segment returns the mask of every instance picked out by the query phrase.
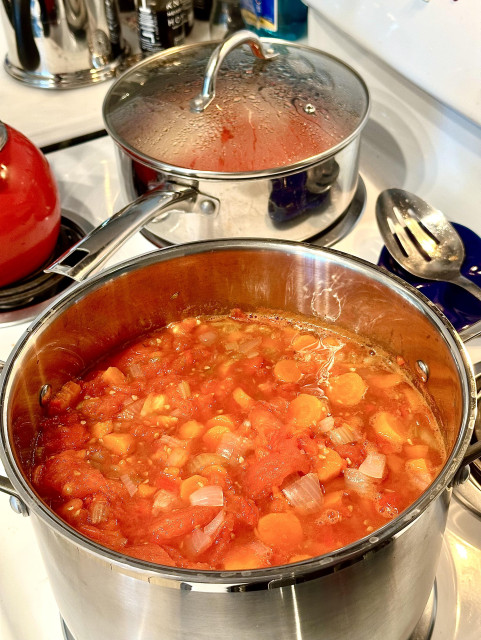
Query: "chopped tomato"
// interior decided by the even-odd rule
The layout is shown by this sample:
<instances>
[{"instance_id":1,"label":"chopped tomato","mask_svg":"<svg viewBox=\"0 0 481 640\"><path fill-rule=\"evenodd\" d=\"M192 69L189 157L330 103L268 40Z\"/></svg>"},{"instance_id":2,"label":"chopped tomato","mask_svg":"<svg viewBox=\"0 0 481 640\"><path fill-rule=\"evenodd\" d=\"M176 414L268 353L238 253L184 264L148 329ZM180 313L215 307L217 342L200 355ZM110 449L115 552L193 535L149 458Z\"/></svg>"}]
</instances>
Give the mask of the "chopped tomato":
<instances>
[{"instance_id":1,"label":"chopped tomato","mask_svg":"<svg viewBox=\"0 0 481 640\"><path fill-rule=\"evenodd\" d=\"M446 458L439 427L425 397L412 383L402 354L386 354L357 338L314 323L234 310L228 316L190 316L149 333L95 365L86 375L67 381L54 395L39 423L30 475L37 492L68 525L99 544L147 562L197 570L244 570L297 562L337 549L371 533L407 508L429 486Z\"/></svg>"}]
</instances>

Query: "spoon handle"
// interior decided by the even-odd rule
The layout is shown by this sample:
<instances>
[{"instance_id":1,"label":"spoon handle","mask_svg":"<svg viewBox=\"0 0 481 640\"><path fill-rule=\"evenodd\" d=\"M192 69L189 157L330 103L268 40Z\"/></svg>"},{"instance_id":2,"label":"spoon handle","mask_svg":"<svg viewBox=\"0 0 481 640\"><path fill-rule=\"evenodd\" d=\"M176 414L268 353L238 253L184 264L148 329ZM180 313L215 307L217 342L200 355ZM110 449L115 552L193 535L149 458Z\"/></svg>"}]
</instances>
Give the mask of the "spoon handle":
<instances>
[{"instance_id":1,"label":"spoon handle","mask_svg":"<svg viewBox=\"0 0 481 640\"><path fill-rule=\"evenodd\" d=\"M470 280L461 274L455 277L449 280L451 282L462 287L468 291L479 300L481 300L481 288Z\"/></svg>"}]
</instances>

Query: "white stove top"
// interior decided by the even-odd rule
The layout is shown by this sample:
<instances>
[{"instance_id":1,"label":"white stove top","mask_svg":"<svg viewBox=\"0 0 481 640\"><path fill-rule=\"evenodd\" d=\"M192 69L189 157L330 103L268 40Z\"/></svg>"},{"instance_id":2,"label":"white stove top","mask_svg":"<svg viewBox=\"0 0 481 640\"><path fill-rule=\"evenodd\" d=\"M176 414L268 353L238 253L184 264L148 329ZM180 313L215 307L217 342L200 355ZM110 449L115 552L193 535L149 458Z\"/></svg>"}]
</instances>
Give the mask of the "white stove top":
<instances>
[{"instance_id":1,"label":"white stove top","mask_svg":"<svg viewBox=\"0 0 481 640\"><path fill-rule=\"evenodd\" d=\"M368 193L365 208L355 228L334 247L376 263L383 245L375 222L374 205L380 190L389 187L402 187L415 192L445 211L450 219L469 227L481 235L481 218L479 214L479 151L481 147L481 130L470 121L451 111L374 59L319 16L310 14L309 43L331 51L357 68L368 82L373 98L371 118L363 134L360 172ZM59 640L63 638L58 609L53 598L29 519L20 517L11 510L6 496L0 495L0 636L3 640ZM438 611L431 640L478 640L481 613L481 520L453 499L438 574ZM63 209L80 215L95 225L123 206L113 146L109 138L105 137L47 154L59 184ZM8 85L9 96L20 104L29 104L38 97L49 113L35 125L33 119L25 130L23 126L28 109L15 108L9 103L6 116L0 107L0 118L27 134L40 146L96 130L101 127L100 105L109 83L98 86L55 95L51 98L36 89ZM138 233L115 256L109 264L156 249ZM27 323L0 328L0 359L5 360ZM481 361L481 340L476 340L467 347L474 362ZM0 77L0 105L5 91L4 78ZM94 115L81 116L89 110L85 100L92 107ZM64 108L69 111L62 125L61 114ZM51 126L54 121L59 123L58 130ZM468 591L477 584L479 590Z\"/></svg>"}]
</instances>

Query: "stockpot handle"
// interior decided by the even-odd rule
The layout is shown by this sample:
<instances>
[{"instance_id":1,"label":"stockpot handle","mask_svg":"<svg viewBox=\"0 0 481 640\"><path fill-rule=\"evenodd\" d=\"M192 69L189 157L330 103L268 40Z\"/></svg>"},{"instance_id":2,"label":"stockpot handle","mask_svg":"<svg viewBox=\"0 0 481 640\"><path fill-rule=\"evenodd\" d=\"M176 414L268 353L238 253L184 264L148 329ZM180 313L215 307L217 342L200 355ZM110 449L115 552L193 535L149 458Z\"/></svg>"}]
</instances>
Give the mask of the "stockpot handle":
<instances>
[{"instance_id":1,"label":"stockpot handle","mask_svg":"<svg viewBox=\"0 0 481 640\"><path fill-rule=\"evenodd\" d=\"M48 267L45 271L59 274L81 282L101 267L108 258L135 233L154 218L167 214L173 209L200 213L211 214L218 208L211 197L202 196L195 188L179 186L176 190L165 191L163 187L158 187L148 192L106 220L87 235ZM185 203L185 207L180 207L181 203Z\"/></svg>"},{"instance_id":2,"label":"stockpot handle","mask_svg":"<svg viewBox=\"0 0 481 640\"><path fill-rule=\"evenodd\" d=\"M481 457L481 441L469 446L466 451L462 461L460 469L468 465ZM474 364L475 376L478 390L477 393L477 411L476 422L481 421L481 362Z\"/></svg>"},{"instance_id":3,"label":"stockpot handle","mask_svg":"<svg viewBox=\"0 0 481 640\"><path fill-rule=\"evenodd\" d=\"M218 72L226 56L233 50L243 44L248 44L256 57L265 60L272 60L280 54L274 52L271 48L267 48L256 34L248 30L241 30L234 33L217 46L209 59L206 69L201 93L190 101L190 107L192 112L203 112L215 97L215 85Z\"/></svg>"},{"instance_id":4,"label":"stockpot handle","mask_svg":"<svg viewBox=\"0 0 481 640\"><path fill-rule=\"evenodd\" d=\"M481 320L478 321L467 327L459 331L459 335L464 344L465 343L473 339L481 336Z\"/></svg>"},{"instance_id":5,"label":"stockpot handle","mask_svg":"<svg viewBox=\"0 0 481 640\"><path fill-rule=\"evenodd\" d=\"M14 511L25 516L29 515L29 511L27 506L21 499L10 480L6 477L0 474L0 492L5 493L10 496L10 503ZM0 362L0 374L4 367L5 364L1 359Z\"/></svg>"}]
</instances>

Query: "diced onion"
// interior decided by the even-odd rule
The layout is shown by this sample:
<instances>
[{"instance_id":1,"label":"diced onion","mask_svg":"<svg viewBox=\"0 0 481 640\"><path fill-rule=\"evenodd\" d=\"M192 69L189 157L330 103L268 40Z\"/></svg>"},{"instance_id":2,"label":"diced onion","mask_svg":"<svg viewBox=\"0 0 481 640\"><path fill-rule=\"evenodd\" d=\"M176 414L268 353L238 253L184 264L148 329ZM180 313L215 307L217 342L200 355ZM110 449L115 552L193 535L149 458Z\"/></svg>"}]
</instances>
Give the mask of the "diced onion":
<instances>
[{"instance_id":1,"label":"diced onion","mask_svg":"<svg viewBox=\"0 0 481 640\"><path fill-rule=\"evenodd\" d=\"M282 491L292 506L301 513L306 514L318 511L322 505L323 501L323 496L317 474L309 473L285 487Z\"/></svg>"},{"instance_id":2,"label":"diced onion","mask_svg":"<svg viewBox=\"0 0 481 640\"><path fill-rule=\"evenodd\" d=\"M329 436L331 440L334 444L339 445L347 444L353 442L357 440L358 436L346 423L340 427L333 429L329 431Z\"/></svg>"},{"instance_id":3,"label":"diced onion","mask_svg":"<svg viewBox=\"0 0 481 640\"><path fill-rule=\"evenodd\" d=\"M192 555L198 555L202 553L213 544L213 538L207 534L201 529L194 529L186 541Z\"/></svg>"},{"instance_id":4,"label":"diced onion","mask_svg":"<svg viewBox=\"0 0 481 640\"><path fill-rule=\"evenodd\" d=\"M215 517L214 519L207 524L204 528L204 532L213 539L214 539L219 531L225 520L225 513L222 509Z\"/></svg>"},{"instance_id":5,"label":"diced onion","mask_svg":"<svg viewBox=\"0 0 481 640\"><path fill-rule=\"evenodd\" d=\"M186 381L181 381L178 386L178 389L182 397L185 399L189 398L191 395L191 391L189 383Z\"/></svg>"},{"instance_id":6,"label":"diced onion","mask_svg":"<svg viewBox=\"0 0 481 640\"><path fill-rule=\"evenodd\" d=\"M225 350L228 351L234 351L239 349L239 345L238 342L234 341L230 342L226 342L225 345Z\"/></svg>"},{"instance_id":7,"label":"diced onion","mask_svg":"<svg viewBox=\"0 0 481 640\"><path fill-rule=\"evenodd\" d=\"M164 489L159 489L155 495L153 504L152 509L152 514L157 515L162 512L169 510L172 504L177 498L175 494Z\"/></svg>"},{"instance_id":8,"label":"diced onion","mask_svg":"<svg viewBox=\"0 0 481 640\"><path fill-rule=\"evenodd\" d=\"M239 346L239 351L242 353L247 354L255 349L261 344L262 340L263 339L259 337L257 338L253 338L241 343Z\"/></svg>"},{"instance_id":9,"label":"diced onion","mask_svg":"<svg viewBox=\"0 0 481 640\"><path fill-rule=\"evenodd\" d=\"M202 333L198 336L199 341L200 341L206 345L212 345L217 339L217 335L215 332L211 331L207 331Z\"/></svg>"},{"instance_id":10,"label":"diced onion","mask_svg":"<svg viewBox=\"0 0 481 640\"><path fill-rule=\"evenodd\" d=\"M346 488L350 491L354 491L359 495L363 497L374 498L376 493L376 487L373 480L358 469L345 469L344 474Z\"/></svg>"},{"instance_id":11,"label":"diced onion","mask_svg":"<svg viewBox=\"0 0 481 640\"><path fill-rule=\"evenodd\" d=\"M182 447L185 443L186 442L177 438L166 434L166 435L161 436L160 441L163 444L171 448Z\"/></svg>"},{"instance_id":12,"label":"diced onion","mask_svg":"<svg viewBox=\"0 0 481 640\"><path fill-rule=\"evenodd\" d=\"M259 540L254 540L247 546L253 550L257 557L261 559L262 561L267 562L273 554L273 550L269 547Z\"/></svg>"},{"instance_id":13,"label":"diced onion","mask_svg":"<svg viewBox=\"0 0 481 640\"><path fill-rule=\"evenodd\" d=\"M323 433L326 433L330 431L334 428L335 421L333 416L328 416L319 421L318 426L319 431Z\"/></svg>"},{"instance_id":14,"label":"diced onion","mask_svg":"<svg viewBox=\"0 0 481 640\"><path fill-rule=\"evenodd\" d=\"M359 471L368 476L374 478L381 478L383 477L386 461L386 457L384 454L376 453L368 453L368 454L363 462L359 467Z\"/></svg>"},{"instance_id":15,"label":"diced onion","mask_svg":"<svg viewBox=\"0 0 481 640\"><path fill-rule=\"evenodd\" d=\"M246 438L241 437L231 433L226 433L220 440L216 453L230 461L238 460L242 456L250 449L253 448L252 442Z\"/></svg>"},{"instance_id":16,"label":"diced onion","mask_svg":"<svg viewBox=\"0 0 481 640\"><path fill-rule=\"evenodd\" d=\"M143 376L143 368L140 364L136 363L132 363L128 368L128 372L132 378L138 378Z\"/></svg>"},{"instance_id":17,"label":"diced onion","mask_svg":"<svg viewBox=\"0 0 481 640\"><path fill-rule=\"evenodd\" d=\"M97 524L107 519L109 508L108 502L95 501L92 506L90 513L90 519L93 524Z\"/></svg>"},{"instance_id":18,"label":"diced onion","mask_svg":"<svg viewBox=\"0 0 481 640\"><path fill-rule=\"evenodd\" d=\"M188 464L188 471L190 475L194 475L203 471L204 468L211 465L220 464L220 465L225 464L225 459L218 454L214 453L201 453L194 457Z\"/></svg>"},{"instance_id":19,"label":"diced onion","mask_svg":"<svg viewBox=\"0 0 481 640\"><path fill-rule=\"evenodd\" d=\"M224 502L223 491L219 485L207 485L193 492L189 497L190 505L199 506L223 506Z\"/></svg>"},{"instance_id":20,"label":"diced onion","mask_svg":"<svg viewBox=\"0 0 481 640\"><path fill-rule=\"evenodd\" d=\"M126 488L128 492L131 497L137 492L137 485L133 482L128 474L124 474L119 477L119 478Z\"/></svg>"}]
</instances>

